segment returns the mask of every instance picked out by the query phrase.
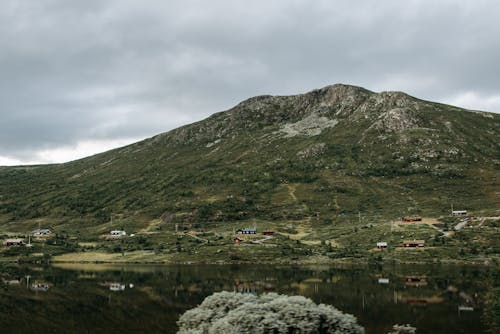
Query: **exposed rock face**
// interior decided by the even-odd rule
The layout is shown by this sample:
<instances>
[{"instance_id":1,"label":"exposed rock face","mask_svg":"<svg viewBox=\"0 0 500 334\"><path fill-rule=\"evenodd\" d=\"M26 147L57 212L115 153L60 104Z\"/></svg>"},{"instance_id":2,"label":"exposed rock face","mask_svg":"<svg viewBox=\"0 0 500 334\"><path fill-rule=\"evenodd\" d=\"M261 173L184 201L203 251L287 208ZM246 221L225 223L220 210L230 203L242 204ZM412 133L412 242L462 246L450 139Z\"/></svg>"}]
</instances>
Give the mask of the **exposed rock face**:
<instances>
[{"instance_id":1,"label":"exposed rock face","mask_svg":"<svg viewBox=\"0 0 500 334\"><path fill-rule=\"evenodd\" d=\"M333 128L339 121L325 117L320 116L316 113L312 113L303 119L297 122L293 123L289 123L285 124L281 127L280 132L284 133L286 137L293 137L301 135L306 136L316 136L320 134L325 129L329 128Z\"/></svg>"},{"instance_id":2,"label":"exposed rock face","mask_svg":"<svg viewBox=\"0 0 500 334\"><path fill-rule=\"evenodd\" d=\"M399 132L411 129L418 128L418 119L414 115L412 110L407 108L401 108L397 108L391 109L380 114L377 119L373 124L371 128L393 132Z\"/></svg>"},{"instance_id":3,"label":"exposed rock face","mask_svg":"<svg viewBox=\"0 0 500 334\"><path fill-rule=\"evenodd\" d=\"M275 96L265 95L247 99L228 111L216 114L201 122L177 129L161 136L166 137L168 142L172 142L177 144L198 142L204 146L209 147L216 144L218 140L225 138L232 138L244 132L250 132L265 128L274 129L274 133L288 138L299 136L317 136L327 130L348 122L368 122L365 131L400 132L418 128L425 125L415 112L430 107L427 102L419 100L400 92L389 92L375 93L359 87L337 84L312 91L305 94L289 96Z\"/></svg>"}]
</instances>

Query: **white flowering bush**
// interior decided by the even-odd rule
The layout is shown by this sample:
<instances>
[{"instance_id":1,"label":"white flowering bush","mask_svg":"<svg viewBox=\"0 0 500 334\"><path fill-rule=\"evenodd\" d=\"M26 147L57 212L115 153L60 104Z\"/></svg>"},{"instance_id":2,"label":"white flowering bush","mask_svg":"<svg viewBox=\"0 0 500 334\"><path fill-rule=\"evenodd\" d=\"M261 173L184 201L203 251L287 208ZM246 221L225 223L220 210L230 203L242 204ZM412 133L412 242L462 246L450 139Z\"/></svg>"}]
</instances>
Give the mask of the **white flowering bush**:
<instances>
[{"instance_id":1,"label":"white flowering bush","mask_svg":"<svg viewBox=\"0 0 500 334\"><path fill-rule=\"evenodd\" d=\"M208 297L196 308L186 311L179 319L177 323L179 327L178 334L218 334L251 333L300 334L312 333L359 334L364 333L364 328L357 324L357 319L353 316L342 312L332 306L323 304L316 304L310 299L300 296L288 296L271 293L258 296L231 292L219 292Z\"/></svg>"}]
</instances>

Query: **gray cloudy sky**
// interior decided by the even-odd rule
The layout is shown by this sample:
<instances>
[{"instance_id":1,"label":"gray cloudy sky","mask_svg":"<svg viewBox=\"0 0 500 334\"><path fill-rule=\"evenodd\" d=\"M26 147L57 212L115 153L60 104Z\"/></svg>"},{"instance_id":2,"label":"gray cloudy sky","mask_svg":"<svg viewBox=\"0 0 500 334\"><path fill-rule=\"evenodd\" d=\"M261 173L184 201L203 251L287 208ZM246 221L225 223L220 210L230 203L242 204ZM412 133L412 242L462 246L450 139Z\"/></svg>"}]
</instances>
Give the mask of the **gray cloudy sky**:
<instances>
[{"instance_id":1,"label":"gray cloudy sky","mask_svg":"<svg viewBox=\"0 0 500 334\"><path fill-rule=\"evenodd\" d=\"M92 0L78 1L56 0L3 0L0 17L0 165L67 161L139 140L203 118L215 112L227 109L245 98L261 94L295 94L339 82L357 85L376 91L401 90L421 98L454 104L468 108L500 112L500 2L495 0L386 1L278 0L257 1L221 0L199 1L181 0Z\"/></svg>"}]
</instances>

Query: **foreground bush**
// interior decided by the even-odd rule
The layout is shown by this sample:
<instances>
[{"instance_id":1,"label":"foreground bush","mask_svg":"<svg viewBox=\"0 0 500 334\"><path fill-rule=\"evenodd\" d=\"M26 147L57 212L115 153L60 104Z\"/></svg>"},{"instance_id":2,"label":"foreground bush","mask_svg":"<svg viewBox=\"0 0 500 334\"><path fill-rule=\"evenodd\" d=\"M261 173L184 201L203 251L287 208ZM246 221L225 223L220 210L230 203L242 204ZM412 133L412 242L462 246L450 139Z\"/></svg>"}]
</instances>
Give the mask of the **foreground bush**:
<instances>
[{"instance_id":1,"label":"foreground bush","mask_svg":"<svg viewBox=\"0 0 500 334\"><path fill-rule=\"evenodd\" d=\"M323 304L316 305L311 299L300 296L289 296L272 293L259 296L227 292L220 292L207 297L199 306L184 313L178 321L179 330L177 334L215 334L244 333L284 333L288 334L297 333L314 333L359 334L364 333L364 329L357 324L357 320L354 316L346 314L331 306Z\"/></svg>"}]
</instances>

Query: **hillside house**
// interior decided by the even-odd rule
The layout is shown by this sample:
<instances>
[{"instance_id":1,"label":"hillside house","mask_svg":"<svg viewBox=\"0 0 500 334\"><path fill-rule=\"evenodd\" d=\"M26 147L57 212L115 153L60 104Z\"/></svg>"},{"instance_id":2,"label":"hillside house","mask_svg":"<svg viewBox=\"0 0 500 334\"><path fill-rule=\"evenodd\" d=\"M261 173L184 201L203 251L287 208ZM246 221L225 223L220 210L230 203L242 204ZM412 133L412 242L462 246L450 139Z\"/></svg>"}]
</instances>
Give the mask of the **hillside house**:
<instances>
[{"instance_id":1,"label":"hillside house","mask_svg":"<svg viewBox=\"0 0 500 334\"><path fill-rule=\"evenodd\" d=\"M453 210L452 213L453 216L466 216L467 214L467 210Z\"/></svg>"},{"instance_id":2,"label":"hillside house","mask_svg":"<svg viewBox=\"0 0 500 334\"><path fill-rule=\"evenodd\" d=\"M402 217L401 221L402 220L404 222L418 222L422 221L422 218L420 217Z\"/></svg>"},{"instance_id":3,"label":"hillside house","mask_svg":"<svg viewBox=\"0 0 500 334\"><path fill-rule=\"evenodd\" d=\"M381 249L386 248L387 248L387 242L377 242L376 244L377 248Z\"/></svg>"},{"instance_id":4,"label":"hillside house","mask_svg":"<svg viewBox=\"0 0 500 334\"><path fill-rule=\"evenodd\" d=\"M37 229L31 232L31 234L35 237L49 237L53 235L53 232L49 229Z\"/></svg>"},{"instance_id":5,"label":"hillside house","mask_svg":"<svg viewBox=\"0 0 500 334\"><path fill-rule=\"evenodd\" d=\"M233 239L233 241L235 244L239 244L244 241L243 240L243 239L236 237Z\"/></svg>"},{"instance_id":6,"label":"hillside house","mask_svg":"<svg viewBox=\"0 0 500 334\"><path fill-rule=\"evenodd\" d=\"M124 284L114 282L109 284L109 290L115 292L124 291L126 287Z\"/></svg>"},{"instance_id":7,"label":"hillside house","mask_svg":"<svg viewBox=\"0 0 500 334\"><path fill-rule=\"evenodd\" d=\"M115 237L123 237L127 235L125 231L121 230L114 230L110 231L110 236Z\"/></svg>"},{"instance_id":8,"label":"hillside house","mask_svg":"<svg viewBox=\"0 0 500 334\"><path fill-rule=\"evenodd\" d=\"M8 247L17 246L25 246L25 244L24 239L17 238L15 239L6 239L3 244Z\"/></svg>"},{"instance_id":9,"label":"hillside house","mask_svg":"<svg viewBox=\"0 0 500 334\"><path fill-rule=\"evenodd\" d=\"M413 248L424 247L425 245L425 241L423 240L406 240L404 241L403 242L403 246L407 248Z\"/></svg>"},{"instance_id":10,"label":"hillside house","mask_svg":"<svg viewBox=\"0 0 500 334\"><path fill-rule=\"evenodd\" d=\"M238 229L236 232L238 234L256 234L257 232L256 233L256 228L246 228L242 229Z\"/></svg>"}]
</instances>

